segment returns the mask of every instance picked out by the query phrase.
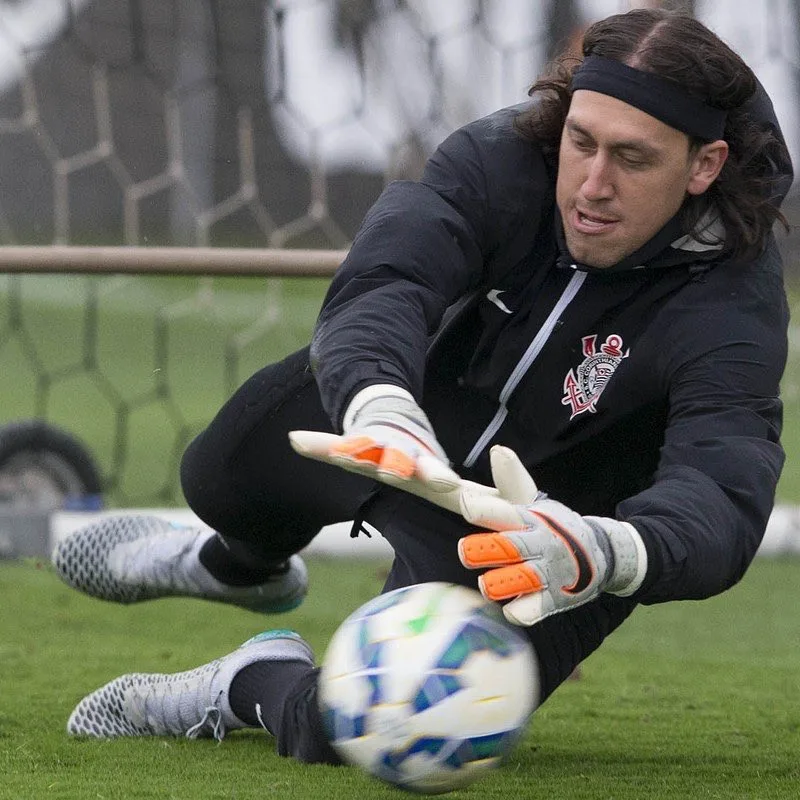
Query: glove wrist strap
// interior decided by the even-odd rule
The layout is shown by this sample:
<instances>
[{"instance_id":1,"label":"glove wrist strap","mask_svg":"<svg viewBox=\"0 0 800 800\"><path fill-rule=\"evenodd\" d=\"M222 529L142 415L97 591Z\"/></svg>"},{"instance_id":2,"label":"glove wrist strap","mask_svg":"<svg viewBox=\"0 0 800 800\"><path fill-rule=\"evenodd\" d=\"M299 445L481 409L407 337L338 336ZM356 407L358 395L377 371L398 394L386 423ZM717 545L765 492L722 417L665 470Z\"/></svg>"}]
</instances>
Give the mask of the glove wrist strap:
<instances>
[{"instance_id":1,"label":"glove wrist strap","mask_svg":"<svg viewBox=\"0 0 800 800\"><path fill-rule=\"evenodd\" d=\"M607 518L586 517L587 521L600 526L606 535L613 554L614 564L612 571L603 590L608 593L624 597L630 596L638 590L646 577L647 569L647 553L641 536L634 526L629 523Z\"/></svg>"},{"instance_id":2,"label":"glove wrist strap","mask_svg":"<svg viewBox=\"0 0 800 800\"><path fill-rule=\"evenodd\" d=\"M362 389L354 395L345 412L342 423L344 432L351 428L357 415L369 403L378 398L398 398L410 401L416 405L413 395L408 391L394 384L373 384Z\"/></svg>"}]
</instances>

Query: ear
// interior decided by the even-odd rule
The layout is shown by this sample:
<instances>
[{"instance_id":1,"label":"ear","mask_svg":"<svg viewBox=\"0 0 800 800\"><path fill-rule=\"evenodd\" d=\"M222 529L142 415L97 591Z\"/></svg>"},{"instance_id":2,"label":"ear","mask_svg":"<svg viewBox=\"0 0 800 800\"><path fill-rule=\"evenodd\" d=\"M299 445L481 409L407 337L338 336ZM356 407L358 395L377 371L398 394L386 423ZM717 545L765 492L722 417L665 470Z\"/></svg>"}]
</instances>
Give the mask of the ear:
<instances>
[{"instance_id":1,"label":"ear","mask_svg":"<svg viewBox=\"0 0 800 800\"><path fill-rule=\"evenodd\" d=\"M692 158L689 179L686 190L690 195L699 195L705 192L718 176L727 158L729 150L728 145L724 140L718 140L710 143L701 145Z\"/></svg>"}]
</instances>

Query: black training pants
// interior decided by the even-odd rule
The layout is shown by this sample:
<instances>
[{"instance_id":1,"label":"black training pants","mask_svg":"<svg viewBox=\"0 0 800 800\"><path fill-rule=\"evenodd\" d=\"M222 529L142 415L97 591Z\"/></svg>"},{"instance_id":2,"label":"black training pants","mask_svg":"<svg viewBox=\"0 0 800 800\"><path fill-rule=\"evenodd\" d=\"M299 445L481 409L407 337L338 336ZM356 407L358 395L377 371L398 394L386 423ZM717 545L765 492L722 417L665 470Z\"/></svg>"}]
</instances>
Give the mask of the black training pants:
<instances>
[{"instance_id":1,"label":"black training pants","mask_svg":"<svg viewBox=\"0 0 800 800\"><path fill-rule=\"evenodd\" d=\"M462 567L457 554L457 540L475 529L462 518L415 497L329 465L297 456L289 445L287 433L295 429L332 431L331 423L322 407L306 348L256 373L232 396L209 425L188 447L181 466L182 488L190 508L206 523L218 531L237 554L249 557L254 564L279 560L306 547L322 526L361 516L377 528L393 547L395 557L384 591L420 582L442 580L477 588L477 573ZM542 701L632 612L636 602L603 594L598 600L568 612L555 615L527 630L539 660ZM316 701L316 673L305 675L287 701L282 728L277 733L279 752L306 761L332 761L336 759L325 742Z\"/></svg>"}]
</instances>

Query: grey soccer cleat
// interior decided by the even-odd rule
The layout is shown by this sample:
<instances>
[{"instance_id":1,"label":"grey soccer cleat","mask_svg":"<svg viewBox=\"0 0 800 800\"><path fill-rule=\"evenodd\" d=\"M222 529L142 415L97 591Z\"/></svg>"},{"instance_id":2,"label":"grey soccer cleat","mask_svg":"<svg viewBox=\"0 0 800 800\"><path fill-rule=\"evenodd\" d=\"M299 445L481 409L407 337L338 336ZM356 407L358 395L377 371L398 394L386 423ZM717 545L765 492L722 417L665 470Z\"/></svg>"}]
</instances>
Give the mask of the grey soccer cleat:
<instances>
[{"instance_id":1,"label":"grey soccer cleat","mask_svg":"<svg viewBox=\"0 0 800 800\"><path fill-rule=\"evenodd\" d=\"M58 574L70 586L94 597L121 603L129 603L169 596L187 596L219 601L266 613L276 613L296 608L305 597L308 582L306 567L301 557L294 555L278 566L266 581L252 586L230 586L215 579L199 561L199 553L205 542L216 533L208 528L194 528L178 526L155 516L123 516L105 518L65 537L55 548L52 559Z\"/></svg>"},{"instance_id":2,"label":"grey soccer cleat","mask_svg":"<svg viewBox=\"0 0 800 800\"><path fill-rule=\"evenodd\" d=\"M181 736L222 740L228 731L249 726L236 717L230 707L229 690L234 677L243 668L257 661L301 661L313 666L313 654L308 644L296 633L286 630L274 630L260 634L250 639L230 654L194 669L172 674L156 674L138 673L120 676L83 698L73 711L67 723L67 732L71 735L105 739L129 736Z\"/></svg>"}]
</instances>

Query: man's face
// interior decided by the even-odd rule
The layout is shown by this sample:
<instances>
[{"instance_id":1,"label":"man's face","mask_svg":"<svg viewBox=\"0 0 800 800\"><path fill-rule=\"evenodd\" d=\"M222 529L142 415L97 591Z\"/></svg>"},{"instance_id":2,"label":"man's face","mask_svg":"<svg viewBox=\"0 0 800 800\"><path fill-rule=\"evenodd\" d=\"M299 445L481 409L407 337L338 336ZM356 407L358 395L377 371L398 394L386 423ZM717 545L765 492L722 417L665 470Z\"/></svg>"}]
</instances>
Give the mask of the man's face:
<instances>
[{"instance_id":1,"label":"man's face","mask_svg":"<svg viewBox=\"0 0 800 800\"><path fill-rule=\"evenodd\" d=\"M613 266L645 244L679 209L687 193L699 194L711 183L697 182L698 170L702 169L702 155L691 149L686 135L627 103L595 91L579 90L574 93L561 140L556 191L557 204L562 216L567 245L573 257L580 263L600 268Z\"/></svg>"}]
</instances>

